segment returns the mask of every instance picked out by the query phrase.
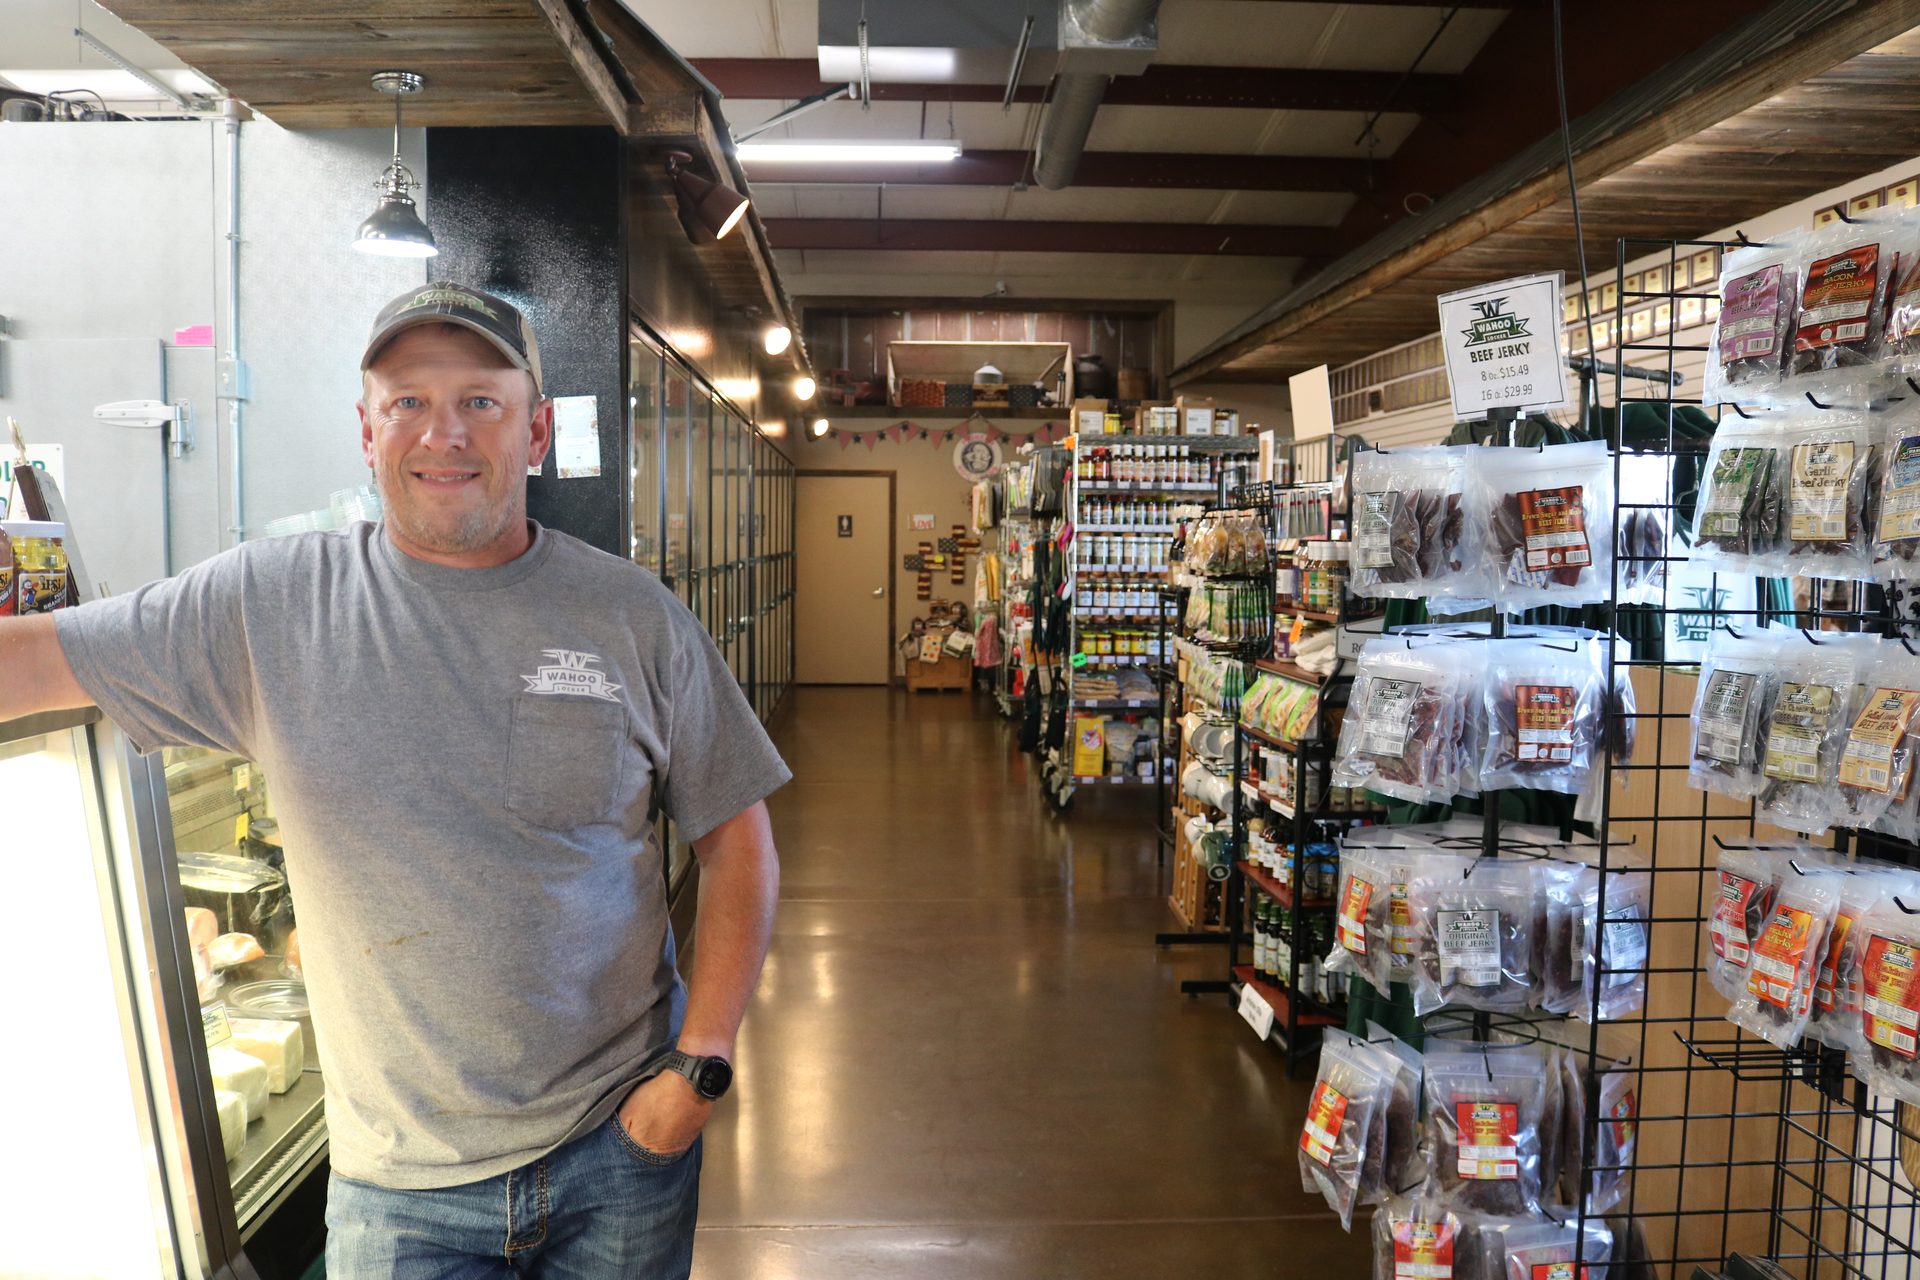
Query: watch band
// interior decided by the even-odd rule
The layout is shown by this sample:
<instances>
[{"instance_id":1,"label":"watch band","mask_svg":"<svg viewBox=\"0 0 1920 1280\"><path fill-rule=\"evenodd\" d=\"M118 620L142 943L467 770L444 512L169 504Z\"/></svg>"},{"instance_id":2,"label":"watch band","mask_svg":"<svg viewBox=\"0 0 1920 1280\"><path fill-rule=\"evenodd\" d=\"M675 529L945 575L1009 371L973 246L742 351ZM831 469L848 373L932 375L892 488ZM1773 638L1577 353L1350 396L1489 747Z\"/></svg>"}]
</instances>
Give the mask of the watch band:
<instances>
[{"instance_id":1,"label":"watch band","mask_svg":"<svg viewBox=\"0 0 1920 1280\"><path fill-rule=\"evenodd\" d=\"M671 1051L661 1059L663 1070L675 1072L688 1080L698 1095L711 1101L723 1096L731 1084L731 1065L723 1057L690 1055L676 1049ZM725 1069L717 1092L709 1092L702 1084L702 1077L708 1064L720 1063Z\"/></svg>"}]
</instances>

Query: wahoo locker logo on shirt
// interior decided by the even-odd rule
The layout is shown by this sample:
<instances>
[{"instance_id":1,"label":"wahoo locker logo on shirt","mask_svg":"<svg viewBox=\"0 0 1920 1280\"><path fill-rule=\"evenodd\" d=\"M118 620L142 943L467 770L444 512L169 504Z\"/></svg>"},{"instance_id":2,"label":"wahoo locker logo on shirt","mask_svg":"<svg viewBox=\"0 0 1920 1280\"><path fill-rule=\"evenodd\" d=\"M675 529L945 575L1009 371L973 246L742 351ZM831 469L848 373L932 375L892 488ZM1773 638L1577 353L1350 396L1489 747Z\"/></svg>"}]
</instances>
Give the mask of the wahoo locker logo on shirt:
<instances>
[{"instance_id":1,"label":"wahoo locker logo on shirt","mask_svg":"<svg viewBox=\"0 0 1920 1280\"><path fill-rule=\"evenodd\" d=\"M583 695L611 702L619 701L616 695L622 686L608 682L603 672L591 668L603 661L598 655L561 649L542 650L545 656L554 660L551 664L538 666L534 675L522 675L528 686L526 692L553 695Z\"/></svg>"}]
</instances>

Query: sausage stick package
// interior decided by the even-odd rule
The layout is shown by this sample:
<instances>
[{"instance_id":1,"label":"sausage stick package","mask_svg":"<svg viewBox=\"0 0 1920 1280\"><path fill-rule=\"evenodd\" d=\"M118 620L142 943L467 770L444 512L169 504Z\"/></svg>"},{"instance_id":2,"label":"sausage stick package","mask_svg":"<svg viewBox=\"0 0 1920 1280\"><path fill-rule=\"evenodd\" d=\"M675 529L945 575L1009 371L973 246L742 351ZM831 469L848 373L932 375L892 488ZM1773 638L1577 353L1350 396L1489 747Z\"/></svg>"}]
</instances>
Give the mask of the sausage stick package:
<instances>
[{"instance_id":1,"label":"sausage stick package","mask_svg":"<svg viewBox=\"0 0 1920 1280\"><path fill-rule=\"evenodd\" d=\"M1576 605L1606 601L1612 589L1614 462L1605 442L1592 441L1539 448L1494 448L1477 450L1471 466L1473 482L1470 516L1487 534L1493 577L1490 593L1496 605L1512 612L1544 605Z\"/></svg>"},{"instance_id":2,"label":"sausage stick package","mask_svg":"<svg viewBox=\"0 0 1920 1280\"><path fill-rule=\"evenodd\" d=\"M1829 869L1802 867L1795 859L1781 878L1771 916L1752 944L1745 991L1729 1012L1730 1021L1784 1050L1792 1048L1800 1040L1812 1010L1816 975L1825 955L1826 936L1838 908L1842 875Z\"/></svg>"},{"instance_id":3,"label":"sausage stick package","mask_svg":"<svg viewBox=\"0 0 1920 1280\"><path fill-rule=\"evenodd\" d=\"M1526 1009L1535 999L1541 981L1534 969L1536 861L1480 858L1462 867L1451 860L1430 860L1416 870L1410 889L1416 935L1412 991L1415 1011L1422 1016L1449 1004L1488 1010L1513 1011Z\"/></svg>"},{"instance_id":4,"label":"sausage stick package","mask_svg":"<svg viewBox=\"0 0 1920 1280\"><path fill-rule=\"evenodd\" d=\"M1515 787L1549 790L1576 796L1586 792L1595 777L1604 728L1605 684L1599 648L1583 641L1543 638L1484 641L1488 652L1484 704L1488 721L1480 776L1481 790Z\"/></svg>"},{"instance_id":5,"label":"sausage stick package","mask_svg":"<svg viewBox=\"0 0 1920 1280\"><path fill-rule=\"evenodd\" d=\"M1703 386L1703 402L1709 405L1723 403L1755 405L1771 399L1783 374L1784 356L1792 348L1793 320L1799 295L1798 236L1728 252L1724 257L1719 285L1721 307L1707 361Z\"/></svg>"},{"instance_id":6,"label":"sausage stick package","mask_svg":"<svg viewBox=\"0 0 1920 1280\"><path fill-rule=\"evenodd\" d=\"M1391 1089L1391 1077L1366 1045L1345 1033L1329 1029L1321 1049L1319 1075L1311 1097L1299 1144L1299 1159L1304 1191L1321 1193L1347 1230L1351 1230L1352 1211L1359 1200L1375 1124L1375 1110L1386 1106ZM1380 1156L1374 1156L1376 1174Z\"/></svg>"},{"instance_id":7,"label":"sausage stick package","mask_svg":"<svg viewBox=\"0 0 1920 1280\"><path fill-rule=\"evenodd\" d=\"M1731 570L1771 563L1782 551L1785 530L1783 464L1779 427L1768 422L1730 418L1715 431L1695 518L1692 561L1717 563Z\"/></svg>"},{"instance_id":8,"label":"sausage stick package","mask_svg":"<svg viewBox=\"0 0 1920 1280\"><path fill-rule=\"evenodd\" d=\"M1782 639L1775 662L1776 689L1762 727L1760 817L1772 824L1808 834L1822 833L1843 813L1837 797L1838 768L1851 722L1852 695L1864 646L1842 642L1838 636L1806 638L1794 633Z\"/></svg>"},{"instance_id":9,"label":"sausage stick package","mask_svg":"<svg viewBox=\"0 0 1920 1280\"><path fill-rule=\"evenodd\" d=\"M1786 460L1786 530L1784 568L1793 575L1872 581L1877 504L1873 487L1877 444L1873 427L1864 413L1833 410L1797 415L1780 429Z\"/></svg>"},{"instance_id":10,"label":"sausage stick package","mask_svg":"<svg viewBox=\"0 0 1920 1280\"><path fill-rule=\"evenodd\" d=\"M1542 1200L1542 1132L1548 1085L1548 1060L1541 1046L1467 1044L1445 1040L1429 1043L1426 1055L1426 1100L1429 1150L1434 1164L1433 1179L1441 1194L1466 1209L1512 1217L1533 1212Z\"/></svg>"},{"instance_id":11,"label":"sausage stick package","mask_svg":"<svg viewBox=\"0 0 1920 1280\"><path fill-rule=\"evenodd\" d=\"M1466 464L1465 446L1362 451L1351 462L1353 517L1352 588L1360 595L1375 598L1419 598L1445 594L1456 597L1484 595L1484 584L1465 581L1469 552L1464 546L1468 531L1464 507ZM1480 559L1475 548L1470 559Z\"/></svg>"},{"instance_id":12,"label":"sausage stick package","mask_svg":"<svg viewBox=\"0 0 1920 1280\"><path fill-rule=\"evenodd\" d=\"M1713 988L1730 1000L1737 1000L1745 990L1754 940L1772 914L1776 884L1776 867L1784 866L1784 855L1748 845L1732 844L1719 851L1716 890L1708 923L1709 954L1705 966Z\"/></svg>"},{"instance_id":13,"label":"sausage stick package","mask_svg":"<svg viewBox=\"0 0 1920 1280\"><path fill-rule=\"evenodd\" d=\"M1459 710L1462 670L1455 658L1460 646L1430 644L1412 648L1407 642L1371 641L1362 655L1339 738L1332 774L1333 787L1360 787L1398 799L1416 802L1451 798L1460 731Z\"/></svg>"},{"instance_id":14,"label":"sausage stick package","mask_svg":"<svg viewBox=\"0 0 1920 1280\"><path fill-rule=\"evenodd\" d=\"M1850 1054L1853 1071L1872 1089L1920 1106L1920 976L1920 917L1909 910L1920 906L1901 895L1889 895L1873 907L1856 926L1861 935L1856 961L1860 1005L1859 1037Z\"/></svg>"},{"instance_id":15,"label":"sausage stick package","mask_svg":"<svg viewBox=\"0 0 1920 1280\"><path fill-rule=\"evenodd\" d=\"M1743 633L1722 629L1711 634L1696 687L1692 718L1693 732L1688 778L1694 787L1738 798L1751 798L1764 789L1760 727L1770 706L1774 679L1774 658L1779 642L1771 632Z\"/></svg>"}]
</instances>

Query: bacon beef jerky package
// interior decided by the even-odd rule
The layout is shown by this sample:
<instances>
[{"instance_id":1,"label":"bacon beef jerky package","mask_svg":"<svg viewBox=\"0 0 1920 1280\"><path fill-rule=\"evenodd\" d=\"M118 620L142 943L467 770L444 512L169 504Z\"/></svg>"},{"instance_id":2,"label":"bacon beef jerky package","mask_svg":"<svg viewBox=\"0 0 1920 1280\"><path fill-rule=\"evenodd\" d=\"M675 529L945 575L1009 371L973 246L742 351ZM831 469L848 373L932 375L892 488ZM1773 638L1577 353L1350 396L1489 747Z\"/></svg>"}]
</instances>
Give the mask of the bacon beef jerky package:
<instances>
[{"instance_id":1,"label":"bacon beef jerky package","mask_svg":"<svg viewBox=\"0 0 1920 1280\"><path fill-rule=\"evenodd\" d=\"M1753 943L1772 914L1779 872L1785 868L1785 858L1791 855L1766 847L1730 842L1719 851L1713 901L1708 921L1709 954L1705 958L1706 970L1713 987L1730 1001L1738 999L1746 988Z\"/></svg>"},{"instance_id":2,"label":"bacon beef jerky package","mask_svg":"<svg viewBox=\"0 0 1920 1280\"><path fill-rule=\"evenodd\" d=\"M1353 514L1351 586L1360 595L1373 598L1419 598L1439 595L1479 597L1485 588L1469 581L1468 566L1481 558L1469 544L1464 505L1468 448L1462 445L1362 451L1351 462Z\"/></svg>"},{"instance_id":3,"label":"bacon beef jerky package","mask_svg":"<svg viewBox=\"0 0 1920 1280\"><path fill-rule=\"evenodd\" d=\"M1599 774L1605 704L1603 667L1597 647L1580 641L1544 638L1488 640L1484 701L1487 724L1479 781L1482 790L1517 787L1581 795Z\"/></svg>"},{"instance_id":4,"label":"bacon beef jerky package","mask_svg":"<svg viewBox=\"0 0 1920 1280\"><path fill-rule=\"evenodd\" d=\"M1852 710L1852 721L1837 770L1837 825L1869 828L1888 815L1898 801L1905 801L1912 790L1914 756L1916 748L1916 711L1920 711L1920 660L1892 645L1879 647L1869 659L1863 660Z\"/></svg>"},{"instance_id":5,"label":"bacon beef jerky package","mask_svg":"<svg viewBox=\"0 0 1920 1280\"><path fill-rule=\"evenodd\" d=\"M1858 1038L1849 1055L1854 1072L1871 1089L1920 1106L1920 914L1913 913L1920 905L1906 900L1905 895L1887 895L1854 926L1861 932L1855 963L1860 1004Z\"/></svg>"},{"instance_id":6,"label":"bacon beef jerky package","mask_svg":"<svg viewBox=\"0 0 1920 1280\"><path fill-rule=\"evenodd\" d=\"M1575 915L1574 944L1581 966L1581 984L1572 1012L1583 1021L1610 1021L1629 1017L1645 1007L1650 954L1653 881L1650 872L1609 868L1582 886L1580 901Z\"/></svg>"},{"instance_id":7,"label":"bacon beef jerky package","mask_svg":"<svg viewBox=\"0 0 1920 1280\"><path fill-rule=\"evenodd\" d=\"M1802 1035L1812 1009L1816 977L1824 959L1826 938L1839 906L1842 873L1819 866L1806 867L1794 859L1780 879L1772 913L1752 942L1746 989L1727 1015L1730 1021L1784 1050L1793 1048Z\"/></svg>"},{"instance_id":8,"label":"bacon beef jerky package","mask_svg":"<svg viewBox=\"0 0 1920 1280\"><path fill-rule=\"evenodd\" d=\"M1782 377L1785 356L1792 348L1793 322L1799 295L1798 236L1728 252L1724 257L1719 284L1721 307L1708 357L1703 386L1703 403L1763 404L1772 398Z\"/></svg>"},{"instance_id":9,"label":"bacon beef jerky package","mask_svg":"<svg viewBox=\"0 0 1920 1280\"><path fill-rule=\"evenodd\" d=\"M1838 771L1852 718L1854 686L1866 647L1835 635L1810 637L1791 632L1779 640L1773 675L1774 692L1760 730L1761 774L1760 817L1774 825L1806 834L1821 834L1843 815L1837 792Z\"/></svg>"},{"instance_id":10,"label":"bacon beef jerky package","mask_svg":"<svg viewBox=\"0 0 1920 1280\"><path fill-rule=\"evenodd\" d=\"M1774 632L1740 632L1722 628L1710 636L1697 683L1692 718L1692 741L1688 780L1694 787L1738 798L1751 798L1764 790L1762 725L1770 708L1775 682L1774 660L1780 641Z\"/></svg>"},{"instance_id":11,"label":"bacon beef jerky package","mask_svg":"<svg viewBox=\"0 0 1920 1280\"><path fill-rule=\"evenodd\" d=\"M1391 1197L1378 1211L1373 1220L1374 1280L1474 1280L1462 1270L1466 1221L1429 1181L1408 1194Z\"/></svg>"},{"instance_id":12,"label":"bacon beef jerky package","mask_svg":"<svg viewBox=\"0 0 1920 1280\"><path fill-rule=\"evenodd\" d=\"M1916 881L1910 872L1881 864L1859 863L1842 880L1839 901L1815 978L1813 1009L1806 1030L1807 1037L1846 1051L1864 1047L1860 1021L1859 955L1865 917L1890 896L1899 895L1911 903Z\"/></svg>"},{"instance_id":13,"label":"bacon beef jerky package","mask_svg":"<svg viewBox=\"0 0 1920 1280\"><path fill-rule=\"evenodd\" d=\"M1358 787L1413 803L1452 797L1460 738L1460 691L1464 673L1454 645L1416 646L1389 638L1369 643L1360 660L1338 743L1332 773L1333 787Z\"/></svg>"},{"instance_id":14,"label":"bacon beef jerky package","mask_svg":"<svg viewBox=\"0 0 1920 1280\"><path fill-rule=\"evenodd\" d=\"M1591 441L1533 448L1491 448L1474 450L1469 519L1484 532L1492 575L1490 594L1497 607L1513 612L1544 605L1574 606L1606 601L1612 590L1614 462L1605 442Z\"/></svg>"},{"instance_id":15,"label":"bacon beef jerky package","mask_svg":"<svg viewBox=\"0 0 1920 1280\"><path fill-rule=\"evenodd\" d=\"M1433 1179L1441 1193L1463 1208L1496 1215L1517 1216L1533 1212L1542 1201L1542 1127L1547 1107L1549 1061L1542 1046L1473 1044L1442 1040L1429 1043L1426 1054L1425 1096L1429 1150L1434 1164Z\"/></svg>"},{"instance_id":16,"label":"bacon beef jerky package","mask_svg":"<svg viewBox=\"0 0 1920 1280\"><path fill-rule=\"evenodd\" d=\"M1541 980L1534 968L1535 952L1537 861L1530 859L1477 858L1463 866L1450 859L1427 859L1416 869L1409 888L1415 931L1412 995L1416 1013L1422 1016L1447 1005L1512 1012L1526 1009L1536 1000Z\"/></svg>"},{"instance_id":17,"label":"bacon beef jerky package","mask_svg":"<svg viewBox=\"0 0 1920 1280\"><path fill-rule=\"evenodd\" d=\"M1872 374L1882 355L1886 329L1885 312L1891 256L1885 233L1891 228L1887 219L1853 222L1837 221L1806 236L1799 253L1799 301L1783 392L1793 398L1807 391L1822 401L1864 401L1864 389L1855 390Z\"/></svg>"},{"instance_id":18,"label":"bacon beef jerky package","mask_svg":"<svg viewBox=\"0 0 1920 1280\"><path fill-rule=\"evenodd\" d=\"M1612 1233L1602 1221L1543 1222L1520 1223L1507 1230L1504 1251L1505 1269L1499 1280L1605 1280L1612 1243Z\"/></svg>"},{"instance_id":19,"label":"bacon beef jerky package","mask_svg":"<svg viewBox=\"0 0 1920 1280\"><path fill-rule=\"evenodd\" d=\"M1351 1230L1352 1213L1360 1195L1375 1124L1375 1109L1387 1106L1396 1067L1383 1064L1364 1042L1330 1028L1322 1044L1318 1075L1299 1142L1299 1159L1304 1191L1321 1193L1347 1230ZM1376 1176L1379 1156L1374 1156Z\"/></svg>"},{"instance_id":20,"label":"bacon beef jerky package","mask_svg":"<svg viewBox=\"0 0 1920 1280\"><path fill-rule=\"evenodd\" d=\"M1729 415L1714 434L1694 520L1692 561L1713 563L1728 570L1762 568L1777 563L1785 538L1785 463L1779 426L1766 420L1745 420Z\"/></svg>"},{"instance_id":21,"label":"bacon beef jerky package","mask_svg":"<svg viewBox=\"0 0 1920 1280\"><path fill-rule=\"evenodd\" d=\"M1911 581L1920 577L1920 399L1908 399L1888 409L1880 418L1879 472L1875 479L1877 506L1872 551L1875 576L1883 581ZM1916 355L1915 377L1920 378L1920 355Z\"/></svg>"},{"instance_id":22,"label":"bacon beef jerky package","mask_svg":"<svg viewBox=\"0 0 1920 1280\"><path fill-rule=\"evenodd\" d=\"M1872 579L1878 502L1873 482L1877 449L1874 426L1865 413L1837 409L1796 414L1781 427L1786 489L1784 555L1779 562L1786 572L1802 576L1868 581Z\"/></svg>"}]
</instances>

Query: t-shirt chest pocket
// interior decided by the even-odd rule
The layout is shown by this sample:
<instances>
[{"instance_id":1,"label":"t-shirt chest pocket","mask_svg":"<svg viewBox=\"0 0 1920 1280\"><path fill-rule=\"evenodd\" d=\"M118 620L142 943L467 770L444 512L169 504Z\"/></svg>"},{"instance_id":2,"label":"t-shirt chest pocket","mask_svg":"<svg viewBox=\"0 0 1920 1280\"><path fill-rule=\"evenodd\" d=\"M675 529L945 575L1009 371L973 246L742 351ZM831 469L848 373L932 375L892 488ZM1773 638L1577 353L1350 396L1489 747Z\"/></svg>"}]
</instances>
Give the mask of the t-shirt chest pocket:
<instances>
[{"instance_id":1,"label":"t-shirt chest pocket","mask_svg":"<svg viewBox=\"0 0 1920 1280\"><path fill-rule=\"evenodd\" d=\"M522 694L513 702L507 766L506 809L539 826L561 830L615 821L624 761L627 720L625 705L577 698Z\"/></svg>"}]
</instances>

